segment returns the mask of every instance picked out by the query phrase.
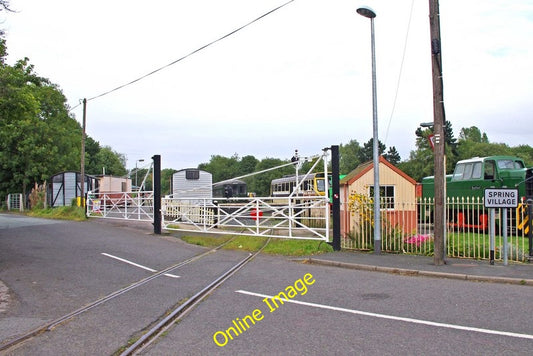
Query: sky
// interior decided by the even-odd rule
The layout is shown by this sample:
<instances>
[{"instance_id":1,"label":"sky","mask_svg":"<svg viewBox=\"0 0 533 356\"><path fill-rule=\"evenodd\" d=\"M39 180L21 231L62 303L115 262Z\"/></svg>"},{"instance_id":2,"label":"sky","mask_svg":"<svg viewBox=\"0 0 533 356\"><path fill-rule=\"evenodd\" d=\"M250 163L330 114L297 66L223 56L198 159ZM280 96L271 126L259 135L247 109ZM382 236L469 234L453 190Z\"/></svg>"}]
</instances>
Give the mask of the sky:
<instances>
[{"instance_id":1,"label":"sky","mask_svg":"<svg viewBox=\"0 0 533 356\"><path fill-rule=\"evenodd\" d=\"M27 56L38 75L48 78L63 91L74 116L81 124L83 111L79 101L87 97L87 134L100 143L126 156L128 169L146 164L153 155L160 154L163 168L184 169L208 162L212 155L289 159L297 148L301 156L317 155L324 148L356 140L362 145L373 137L372 106L371 31L370 20L358 14L355 9L368 5L376 12L375 25L378 129L379 140L389 147L395 146L404 161L415 148L415 131L420 123L433 121L433 99L429 18L429 0L254 0L154 0L149 2L137 0L10 0L14 13L0 12L0 25L6 32L9 65ZM440 2L440 14L445 112L457 138L461 128L475 126L485 133L491 142L533 145L532 115L533 111L533 0L449 0ZM191 55L187 55L245 25L282 4L286 5L233 34ZM176 63L121 89L101 95L176 61Z\"/></svg>"}]
</instances>

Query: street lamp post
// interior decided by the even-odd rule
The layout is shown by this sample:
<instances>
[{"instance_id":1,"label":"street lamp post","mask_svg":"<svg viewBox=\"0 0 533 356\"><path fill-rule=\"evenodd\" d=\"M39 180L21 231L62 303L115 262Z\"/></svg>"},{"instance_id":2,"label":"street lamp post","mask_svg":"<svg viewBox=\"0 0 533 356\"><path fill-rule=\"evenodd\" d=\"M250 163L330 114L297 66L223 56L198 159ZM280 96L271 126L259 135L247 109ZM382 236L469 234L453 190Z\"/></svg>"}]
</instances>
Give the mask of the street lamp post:
<instances>
[{"instance_id":1,"label":"street lamp post","mask_svg":"<svg viewBox=\"0 0 533 356\"><path fill-rule=\"evenodd\" d=\"M358 14L370 19L371 27L371 48L372 70L372 91L373 113L373 155L374 177L374 254L381 254L381 235L380 202L379 171L379 144L378 131L377 108L376 70L375 51L374 19L376 17L376 13L369 7L363 6L356 10Z\"/></svg>"},{"instance_id":2,"label":"street lamp post","mask_svg":"<svg viewBox=\"0 0 533 356\"><path fill-rule=\"evenodd\" d=\"M138 189L139 191L140 189L138 187L137 175L138 171L137 167L137 163L144 162L144 159L138 159L137 161L136 159L135 168L135 185Z\"/></svg>"}]
</instances>

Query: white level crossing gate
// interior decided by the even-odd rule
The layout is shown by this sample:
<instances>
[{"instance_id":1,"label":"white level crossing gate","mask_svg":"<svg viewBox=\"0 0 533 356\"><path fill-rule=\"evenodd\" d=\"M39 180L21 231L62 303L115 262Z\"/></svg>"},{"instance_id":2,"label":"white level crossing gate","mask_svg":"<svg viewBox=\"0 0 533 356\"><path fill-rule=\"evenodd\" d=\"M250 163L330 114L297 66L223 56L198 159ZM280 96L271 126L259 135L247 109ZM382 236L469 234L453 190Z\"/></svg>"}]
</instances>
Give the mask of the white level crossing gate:
<instances>
[{"instance_id":1,"label":"white level crossing gate","mask_svg":"<svg viewBox=\"0 0 533 356\"><path fill-rule=\"evenodd\" d=\"M169 197L162 199L161 211L162 219L162 227L167 230L223 234L233 234L298 239L309 239L329 241L330 216L328 186L329 180L326 174L322 173L322 179L318 178L320 174L310 173L318 171L319 163L323 163L323 172L327 172L327 149L320 155L303 158L298 157L297 152L292 162L248 175L235 178L240 179L274 170L287 166L294 166L297 172L289 182L284 180L286 189L275 193L285 196L238 198L211 198ZM307 173L298 172L306 161L312 164Z\"/></svg>"},{"instance_id":2,"label":"white level crossing gate","mask_svg":"<svg viewBox=\"0 0 533 356\"><path fill-rule=\"evenodd\" d=\"M249 235L299 239L314 239L328 241L329 235L329 202L326 196L307 196L305 197L280 197L252 198L206 199L205 200L164 198L162 204L163 229L195 232L226 234Z\"/></svg>"},{"instance_id":3,"label":"white level crossing gate","mask_svg":"<svg viewBox=\"0 0 533 356\"><path fill-rule=\"evenodd\" d=\"M145 221L154 221L153 207L154 207L153 191L136 191L134 192L100 193L94 193L90 192L87 194L86 213L88 217L98 218L119 219Z\"/></svg>"}]
</instances>

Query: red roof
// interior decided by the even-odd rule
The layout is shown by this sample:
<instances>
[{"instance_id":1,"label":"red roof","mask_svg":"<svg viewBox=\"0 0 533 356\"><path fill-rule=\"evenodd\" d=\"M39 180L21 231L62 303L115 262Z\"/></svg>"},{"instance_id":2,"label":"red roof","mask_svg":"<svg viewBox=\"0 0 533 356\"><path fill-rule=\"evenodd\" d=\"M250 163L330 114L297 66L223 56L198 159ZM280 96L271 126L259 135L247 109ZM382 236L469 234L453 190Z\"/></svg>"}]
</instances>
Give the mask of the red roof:
<instances>
[{"instance_id":1,"label":"red roof","mask_svg":"<svg viewBox=\"0 0 533 356\"><path fill-rule=\"evenodd\" d=\"M373 161L367 161L369 162L362 163L342 179L340 182L341 185L350 185L359 179L373 168ZM414 185L416 185L416 181L398 168L389 162L382 156L379 157L379 162L385 165L395 172L395 173L399 175Z\"/></svg>"}]
</instances>

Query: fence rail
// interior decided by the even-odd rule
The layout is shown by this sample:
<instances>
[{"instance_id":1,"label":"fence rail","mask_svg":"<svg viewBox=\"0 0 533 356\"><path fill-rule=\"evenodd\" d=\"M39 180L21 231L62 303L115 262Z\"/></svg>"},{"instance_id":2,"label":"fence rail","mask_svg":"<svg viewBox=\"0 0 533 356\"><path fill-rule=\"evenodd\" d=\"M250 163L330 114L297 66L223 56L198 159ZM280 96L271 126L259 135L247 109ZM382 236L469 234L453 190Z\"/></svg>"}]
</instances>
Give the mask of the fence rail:
<instances>
[{"instance_id":1,"label":"fence rail","mask_svg":"<svg viewBox=\"0 0 533 356\"><path fill-rule=\"evenodd\" d=\"M162 198L162 207L163 227L168 230L174 230L195 232L263 236L283 238L329 240L329 216L328 201L323 197L307 197L227 198L208 199L186 198Z\"/></svg>"},{"instance_id":2,"label":"fence rail","mask_svg":"<svg viewBox=\"0 0 533 356\"><path fill-rule=\"evenodd\" d=\"M382 251L428 255L433 255L434 199L421 199L413 203L394 203L394 209L386 209L388 203L383 200L381 213L382 217L381 235ZM447 222L446 227L446 246L447 256L464 258L485 259L490 258L489 212L484 207L483 198L448 198L446 205ZM345 233L341 240L341 247L347 249L369 250L373 248L373 202L362 202L350 213L351 225L351 230ZM508 255L509 260L518 261L526 261L529 256L529 240L528 235L529 223L526 204L522 204L516 209L507 209L507 233ZM503 225L501 210L495 209L495 257L498 261L503 259Z\"/></svg>"},{"instance_id":3,"label":"fence rail","mask_svg":"<svg viewBox=\"0 0 533 356\"><path fill-rule=\"evenodd\" d=\"M143 191L141 192L93 193L89 192L87 195L87 208L86 213L88 217L119 219L149 221L153 221L153 191Z\"/></svg>"}]
</instances>

